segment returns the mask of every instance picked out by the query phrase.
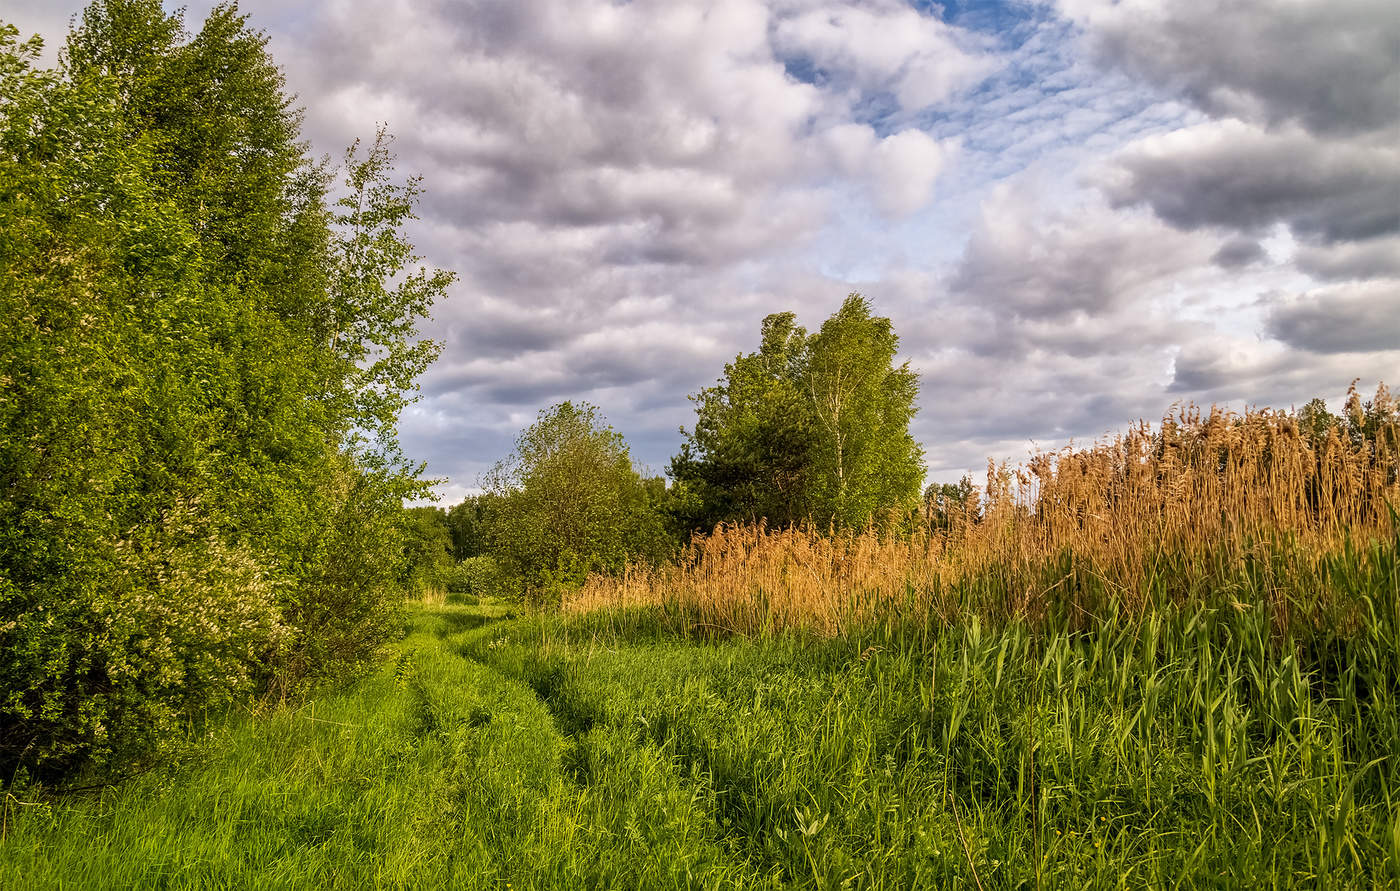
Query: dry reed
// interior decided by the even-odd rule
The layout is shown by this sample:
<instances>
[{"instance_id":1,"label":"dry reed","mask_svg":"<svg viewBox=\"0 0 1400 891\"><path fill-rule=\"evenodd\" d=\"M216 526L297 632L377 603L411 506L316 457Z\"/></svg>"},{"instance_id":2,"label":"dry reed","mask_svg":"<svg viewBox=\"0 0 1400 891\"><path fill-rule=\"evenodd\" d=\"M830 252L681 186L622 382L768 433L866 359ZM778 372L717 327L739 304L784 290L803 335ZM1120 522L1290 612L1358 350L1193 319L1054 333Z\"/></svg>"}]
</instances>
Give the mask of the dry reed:
<instances>
[{"instance_id":1,"label":"dry reed","mask_svg":"<svg viewBox=\"0 0 1400 891\"><path fill-rule=\"evenodd\" d=\"M811 528L767 529L761 525L725 526L695 538L677 561L659 567L631 566L621 576L595 576L563 603L571 612L646 606L678 611L694 623L753 634L799 627L827 635L874 617L935 617L950 622L971 613L1037 619L1050 613L1091 618L1101 609L1135 612L1164 597L1179 603L1230 595L1243 574L1254 573L1250 597L1263 590L1275 625L1289 625L1330 606L1325 590L1311 590L1313 602L1299 603L1299 594L1320 583L1319 567L1344 550L1365 556L1365 543L1395 536L1393 505L1400 505L1395 404L1382 386L1377 395L1383 424L1361 436L1338 424L1322 433L1304 431L1292 413L1256 409L1241 414L1185 406L1154 428L1146 424L1088 448L1041 453L1017 469L989 464L987 487L940 529L920 522L898 534L873 530L827 536Z\"/></svg>"}]
</instances>

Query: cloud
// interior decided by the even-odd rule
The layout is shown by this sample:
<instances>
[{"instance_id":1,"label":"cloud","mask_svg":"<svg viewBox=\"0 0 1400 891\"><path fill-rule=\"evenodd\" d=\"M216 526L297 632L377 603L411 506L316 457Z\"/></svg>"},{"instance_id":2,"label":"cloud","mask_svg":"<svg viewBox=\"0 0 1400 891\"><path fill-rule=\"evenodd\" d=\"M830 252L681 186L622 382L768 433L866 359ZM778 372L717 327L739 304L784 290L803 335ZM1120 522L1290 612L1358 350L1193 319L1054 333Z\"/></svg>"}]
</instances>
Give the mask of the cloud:
<instances>
[{"instance_id":1,"label":"cloud","mask_svg":"<svg viewBox=\"0 0 1400 891\"><path fill-rule=\"evenodd\" d=\"M1235 269L1248 266L1266 259L1267 253L1258 241L1250 238L1237 237L1231 239L1224 244L1212 255L1211 260L1215 265L1227 269Z\"/></svg>"},{"instance_id":2,"label":"cloud","mask_svg":"<svg viewBox=\"0 0 1400 891\"><path fill-rule=\"evenodd\" d=\"M909 128L879 139L871 126L849 123L832 127L821 135L837 171L867 185L877 208L888 217L906 217L923 207L928 201L934 184L955 148L946 143L940 143L923 131Z\"/></svg>"},{"instance_id":3,"label":"cloud","mask_svg":"<svg viewBox=\"0 0 1400 891\"><path fill-rule=\"evenodd\" d=\"M1400 278L1400 235L1369 240L1363 243L1351 243L1335 245L1305 245L1299 248L1294 258L1299 269L1316 278L1324 281L1355 280L1378 278Z\"/></svg>"},{"instance_id":4,"label":"cloud","mask_svg":"<svg viewBox=\"0 0 1400 891\"><path fill-rule=\"evenodd\" d=\"M984 52L966 48L973 40L935 17L900 2L873 3L819 3L778 19L775 28L776 47L783 53L806 61L828 79L848 81L855 90L866 93L891 92L902 110L914 112L939 102L991 72L996 63Z\"/></svg>"},{"instance_id":5,"label":"cloud","mask_svg":"<svg viewBox=\"0 0 1400 891\"><path fill-rule=\"evenodd\" d=\"M1277 222L1286 222L1297 236L1329 242L1368 239L1400 230L1400 148L1394 143L1321 139L1294 127L1270 132L1234 119L1210 122L1143 139L1118 152L1098 179L1115 207L1147 204L1164 220L1182 229L1216 225L1255 233Z\"/></svg>"},{"instance_id":6,"label":"cloud","mask_svg":"<svg viewBox=\"0 0 1400 891\"><path fill-rule=\"evenodd\" d=\"M1400 17L1388 3L1365 0L1234 0L1225 4L1211 0L1059 0L1059 9L1087 30L1100 59L1186 98L1214 117L1237 117L1271 126L1293 122L1314 133L1353 134L1388 128L1394 124L1400 92Z\"/></svg>"},{"instance_id":7,"label":"cloud","mask_svg":"<svg viewBox=\"0 0 1400 891\"><path fill-rule=\"evenodd\" d=\"M984 204L982 218L973 232L950 284L952 292L1020 318L1035 320L1061 319L1075 315L1097 315L1140 302L1148 288L1203 263L1209 255L1209 242L1171 230L1143 214L1115 214L1104 207L1084 206L1071 213L1044 213L1021 190L1027 184L1017 181L1003 186Z\"/></svg>"},{"instance_id":8,"label":"cloud","mask_svg":"<svg viewBox=\"0 0 1400 891\"><path fill-rule=\"evenodd\" d=\"M1317 353L1360 353L1389 350L1400 353L1400 281L1391 280L1328 288L1311 292L1289 303L1278 306L1268 316L1267 331L1273 337L1293 347Z\"/></svg>"},{"instance_id":9,"label":"cloud","mask_svg":"<svg viewBox=\"0 0 1400 891\"><path fill-rule=\"evenodd\" d=\"M1337 409L1348 384L1358 376L1368 383L1383 379L1385 371L1395 369L1396 352L1346 353L1300 353L1276 342L1264 341L1257 338L1216 334L1184 346L1175 359L1170 393L1200 404L1222 404L1238 409L1248 405L1281 408L1301 405L1315 397L1327 398Z\"/></svg>"}]
</instances>

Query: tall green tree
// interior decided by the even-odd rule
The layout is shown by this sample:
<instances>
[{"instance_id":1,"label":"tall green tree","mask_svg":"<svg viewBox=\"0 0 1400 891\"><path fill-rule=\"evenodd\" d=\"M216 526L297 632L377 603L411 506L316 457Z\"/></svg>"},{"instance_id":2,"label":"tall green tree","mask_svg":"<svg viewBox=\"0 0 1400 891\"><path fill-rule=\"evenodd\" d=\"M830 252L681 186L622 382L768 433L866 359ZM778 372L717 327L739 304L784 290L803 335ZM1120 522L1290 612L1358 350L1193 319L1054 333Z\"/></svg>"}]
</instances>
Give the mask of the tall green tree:
<instances>
[{"instance_id":1,"label":"tall green tree","mask_svg":"<svg viewBox=\"0 0 1400 891\"><path fill-rule=\"evenodd\" d=\"M490 496L484 495L467 496L463 501L448 509L446 519L452 542L452 551L454 559L461 561L484 554L488 547L485 536L486 520L490 508L491 500Z\"/></svg>"},{"instance_id":2,"label":"tall green tree","mask_svg":"<svg viewBox=\"0 0 1400 891\"><path fill-rule=\"evenodd\" d=\"M445 587L454 563L452 552L452 541L446 513L443 509L431 506L421 506L406 509L403 516L406 559L402 578L410 590L419 592Z\"/></svg>"},{"instance_id":3,"label":"tall green tree","mask_svg":"<svg viewBox=\"0 0 1400 891\"><path fill-rule=\"evenodd\" d=\"M63 771L84 763L116 764L155 750L205 710L252 693L288 694L362 665L398 628L403 557L402 499L426 488L394 439L394 420L436 347L417 338L416 327L451 275L421 268L402 232L418 193L417 182L395 183L386 136L350 153L341 172L309 158L280 72L266 52L266 41L231 4L216 8L194 36L156 0L97 0L75 25L57 71L36 69L37 45L0 30L0 770Z\"/></svg>"},{"instance_id":4,"label":"tall green tree","mask_svg":"<svg viewBox=\"0 0 1400 891\"><path fill-rule=\"evenodd\" d=\"M814 516L823 521L828 517L838 526L861 526L887 510L908 510L916 506L924 471L922 451L909 432L918 391L917 375L906 364L894 365L899 341L888 318L874 316L868 300L853 293L809 340L800 380L815 420L812 505Z\"/></svg>"},{"instance_id":5,"label":"tall green tree","mask_svg":"<svg viewBox=\"0 0 1400 891\"><path fill-rule=\"evenodd\" d=\"M624 438L607 424L595 406L565 402L541 411L536 422L519 434L512 454L495 465L485 478L485 490L492 503L486 515L486 536L492 556L530 593L548 597L582 582L590 571L619 571L629 559L662 557L670 544L654 500L655 493L634 467Z\"/></svg>"},{"instance_id":6,"label":"tall green tree","mask_svg":"<svg viewBox=\"0 0 1400 891\"><path fill-rule=\"evenodd\" d=\"M768 315L762 322L760 350L739 356L725 366L723 378L691 397L698 418L668 470L685 495L679 507L688 526L707 529L722 521L765 519L774 525L786 525L808 518L812 507L812 490L815 484L816 418L802 383L809 342L804 328L796 325L793 312Z\"/></svg>"},{"instance_id":7,"label":"tall green tree","mask_svg":"<svg viewBox=\"0 0 1400 891\"><path fill-rule=\"evenodd\" d=\"M853 293L819 331L809 336L790 312L771 315L763 320L760 349L726 365L722 379L694 396L697 417L669 471L688 498L682 502L683 517L694 528L711 528L716 522L765 520L776 526L808 521L854 527L882 519L886 511L916 508L923 472L922 453L907 429L916 409L917 377L906 365L893 365L899 342L888 319L874 316L867 300Z\"/></svg>"}]
</instances>

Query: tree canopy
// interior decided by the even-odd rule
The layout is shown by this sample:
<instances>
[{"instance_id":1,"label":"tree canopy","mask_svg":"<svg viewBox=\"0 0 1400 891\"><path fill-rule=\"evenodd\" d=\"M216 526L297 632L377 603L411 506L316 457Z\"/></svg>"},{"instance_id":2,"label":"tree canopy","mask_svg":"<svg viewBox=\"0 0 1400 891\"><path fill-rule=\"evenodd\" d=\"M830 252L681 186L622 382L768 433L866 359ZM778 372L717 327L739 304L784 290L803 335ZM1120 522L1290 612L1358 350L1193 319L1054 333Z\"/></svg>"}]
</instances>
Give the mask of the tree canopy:
<instances>
[{"instance_id":1,"label":"tree canopy","mask_svg":"<svg viewBox=\"0 0 1400 891\"><path fill-rule=\"evenodd\" d=\"M590 571L618 570L630 559L662 556L669 542L654 503L655 493L634 467L623 437L608 426L596 407L586 403L563 402L541 411L536 422L519 434L512 454L495 465L484 480L487 498L485 537L502 568L536 594L579 583Z\"/></svg>"},{"instance_id":2,"label":"tree canopy","mask_svg":"<svg viewBox=\"0 0 1400 891\"><path fill-rule=\"evenodd\" d=\"M426 491L417 469L398 449L393 424L437 346L417 336L417 325L452 276L421 267L401 232L419 192L417 182L395 182L387 134L350 151L341 167L313 160L300 136L300 120L262 36L233 5L217 6L193 36L155 0L97 0L75 24L57 70L37 69L38 41L21 42L13 26L0 29L0 615L0 773L59 771L149 754L205 710L253 693L289 694L362 665L399 626L403 498Z\"/></svg>"},{"instance_id":3,"label":"tree canopy","mask_svg":"<svg viewBox=\"0 0 1400 891\"><path fill-rule=\"evenodd\" d=\"M693 396L697 417L669 471L686 492L681 501L687 521L696 528L708 528L719 522L767 520L770 524L783 525L806 521L851 528L875 521L891 510L910 510L916 506L923 475L922 451L909 433L918 390L917 376L905 364L893 365L899 342L889 319L875 316L867 299L853 293L814 335L797 325L793 313L771 314L762 321L760 349L726 364L722 379Z\"/></svg>"}]
</instances>

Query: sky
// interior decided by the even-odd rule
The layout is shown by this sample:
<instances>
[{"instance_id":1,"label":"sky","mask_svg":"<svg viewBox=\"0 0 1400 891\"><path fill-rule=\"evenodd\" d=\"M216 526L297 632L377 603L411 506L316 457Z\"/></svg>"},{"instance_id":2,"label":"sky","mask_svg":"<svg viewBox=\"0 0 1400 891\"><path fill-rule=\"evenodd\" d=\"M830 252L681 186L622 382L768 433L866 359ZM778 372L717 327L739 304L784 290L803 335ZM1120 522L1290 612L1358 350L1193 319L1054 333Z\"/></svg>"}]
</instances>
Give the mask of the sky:
<instances>
[{"instance_id":1,"label":"sky","mask_svg":"<svg viewBox=\"0 0 1400 891\"><path fill-rule=\"evenodd\" d=\"M543 407L566 399L593 402L627 439L639 464L661 474L695 415L686 396L714 382L737 353L756 350L762 317L789 309L813 330L855 290L891 319L922 388L912 432L925 448L930 481L949 481L999 460L1095 439L1182 403L1291 407L1323 395L1335 408L1354 377L1369 394L1382 379L1400 387L1400 19L1391 0L1065 0L910 2L903 0L480 0L248 0L239 6L262 31L305 113L305 132L317 154L334 154L387 123L402 172L422 176L426 193L410 235L428 263L460 274L425 331L444 345L399 429L407 453L425 462L446 504L462 499ZM59 0L0 0L0 17L59 46L74 11ZM186 25L195 30L211 4L190 0Z\"/></svg>"}]
</instances>

